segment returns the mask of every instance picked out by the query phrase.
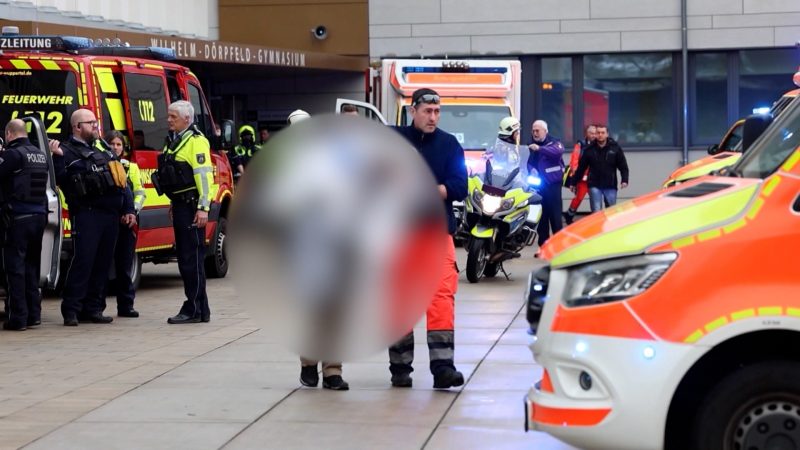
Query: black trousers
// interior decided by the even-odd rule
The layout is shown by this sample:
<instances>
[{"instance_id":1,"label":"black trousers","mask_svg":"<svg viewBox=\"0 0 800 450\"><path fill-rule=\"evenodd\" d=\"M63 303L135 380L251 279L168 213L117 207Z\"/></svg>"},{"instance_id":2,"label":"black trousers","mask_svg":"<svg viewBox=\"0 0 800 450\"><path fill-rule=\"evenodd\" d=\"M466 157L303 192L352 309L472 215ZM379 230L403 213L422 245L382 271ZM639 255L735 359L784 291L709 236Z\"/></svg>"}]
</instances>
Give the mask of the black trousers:
<instances>
[{"instance_id":1,"label":"black trousers","mask_svg":"<svg viewBox=\"0 0 800 450\"><path fill-rule=\"evenodd\" d=\"M186 298L179 312L192 317L210 317L210 310L206 290L206 279L204 265L206 248L205 243L205 227L201 228L196 227L193 223L196 212L196 203L172 202L173 226L176 244L179 271L183 281Z\"/></svg>"},{"instance_id":2,"label":"black trousers","mask_svg":"<svg viewBox=\"0 0 800 450\"><path fill-rule=\"evenodd\" d=\"M3 259L7 280L8 295L6 308L8 324L14 327L24 327L31 323L41 321L41 294L39 288L40 266L43 234L48 217L44 214L29 214L27 215L12 215L9 220L3 252Z\"/></svg>"},{"instance_id":3,"label":"black trousers","mask_svg":"<svg viewBox=\"0 0 800 450\"><path fill-rule=\"evenodd\" d=\"M541 246L550 238L551 232L554 234L562 229L562 195L561 191L562 187L560 184L546 184L539 192L542 197L542 216L537 228L539 246Z\"/></svg>"},{"instance_id":4,"label":"black trousers","mask_svg":"<svg viewBox=\"0 0 800 450\"><path fill-rule=\"evenodd\" d=\"M132 267L134 258L137 239L136 232L126 225L120 224L119 228L114 257L115 274L114 287L117 303L117 310L122 312L132 310L134 305L135 292L132 277Z\"/></svg>"},{"instance_id":5,"label":"black trousers","mask_svg":"<svg viewBox=\"0 0 800 450\"><path fill-rule=\"evenodd\" d=\"M72 259L67 273L62 299L61 311L64 318L71 318L79 316L87 316L103 312L105 308L105 298L109 269L112 263L119 227L120 215L112 212L93 209L78 210L71 214L73 228L72 237L74 250Z\"/></svg>"}]
</instances>

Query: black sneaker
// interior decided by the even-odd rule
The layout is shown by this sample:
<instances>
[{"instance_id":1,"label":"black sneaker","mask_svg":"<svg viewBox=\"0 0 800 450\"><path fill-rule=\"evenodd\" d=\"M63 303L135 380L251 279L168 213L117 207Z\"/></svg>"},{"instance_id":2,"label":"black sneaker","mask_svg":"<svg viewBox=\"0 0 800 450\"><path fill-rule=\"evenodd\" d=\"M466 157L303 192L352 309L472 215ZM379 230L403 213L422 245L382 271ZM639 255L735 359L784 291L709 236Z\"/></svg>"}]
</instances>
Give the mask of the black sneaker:
<instances>
[{"instance_id":1,"label":"black sneaker","mask_svg":"<svg viewBox=\"0 0 800 450\"><path fill-rule=\"evenodd\" d=\"M447 389L447 388L460 386L464 384L464 378L462 373L452 368L448 368L443 370L434 376L434 389Z\"/></svg>"},{"instance_id":2,"label":"black sneaker","mask_svg":"<svg viewBox=\"0 0 800 450\"><path fill-rule=\"evenodd\" d=\"M76 316L69 316L64 318L64 326L78 326L79 322Z\"/></svg>"},{"instance_id":3,"label":"black sneaker","mask_svg":"<svg viewBox=\"0 0 800 450\"><path fill-rule=\"evenodd\" d=\"M573 212L572 214L568 212L566 213L564 213L564 220L567 225L571 225L574 221L575 215Z\"/></svg>"},{"instance_id":4,"label":"black sneaker","mask_svg":"<svg viewBox=\"0 0 800 450\"><path fill-rule=\"evenodd\" d=\"M406 388L411 388L413 384L413 381L409 373L402 373L400 374L393 374L391 378L391 383L393 387Z\"/></svg>"},{"instance_id":5,"label":"black sneaker","mask_svg":"<svg viewBox=\"0 0 800 450\"><path fill-rule=\"evenodd\" d=\"M316 365L311 366L301 366L300 382L305 386L310 387L317 387L319 382L319 375L318 370Z\"/></svg>"},{"instance_id":6,"label":"black sneaker","mask_svg":"<svg viewBox=\"0 0 800 450\"><path fill-rule=\"evenodd\" d=\"M323 377L323 388L328 389L334 390L343 391L349 390L349 385L341 376L337 375L333 375L331 376Z\"/></svg>"},{"instance_id":7,"label":"black sneaker","mask_svg":"<svg viewBox=\"0 0 800 450\"><path fill-rule=\"evenodd\" d=\"M13 331L23 331L27 329L28 328L24 325L14 325L9 322L4 322L2 327L4 330Z\"/></svg>"}]
</instances>

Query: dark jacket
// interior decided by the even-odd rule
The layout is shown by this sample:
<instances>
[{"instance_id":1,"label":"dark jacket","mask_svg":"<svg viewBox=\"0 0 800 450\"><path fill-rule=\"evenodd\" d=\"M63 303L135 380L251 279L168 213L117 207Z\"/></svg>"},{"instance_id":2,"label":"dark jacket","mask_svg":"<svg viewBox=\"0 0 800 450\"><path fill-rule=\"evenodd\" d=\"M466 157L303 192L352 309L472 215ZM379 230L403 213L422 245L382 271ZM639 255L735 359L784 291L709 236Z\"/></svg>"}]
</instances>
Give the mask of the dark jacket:
<instances>
[{"instance_id":1,"label":"dark jacket","mask_svg":"<svg viewBox=\"0 0 800 450\"><path fill-rule=\"evenodd\" d=\"M561 185L563 176L564 166L562 156L564 152L563 144L557 139L548 134L543 141L532 141L540 147L538 151L531 151L527 163L529 172L533 169L537 170L541 179L548 185Z\"/></svg>"},{"instance_id":2,"label":"dark jacket","mask_svg":"<svg viewBox=\"0 0 800 450\"><path fill-rule=\"evenodd\" d=\"M64 156L53 155L53 161L58 185L63 192L69 209L74 212L84 209L97 209L121 215L126 214L134 214L135 210L133 205L132 194L129 188L111 188L102 195L81 197L75 192L70 179L73 174L91 171L92 162L81 157L82 152L87 150L101 154L106 161L110 161L114 158L109 151L100 151L70 136L68 141L60 143Z\"/></svg>"},{"instance_id":3,"label":"dark jacket","mask_svg":"<svg viewBox=\"0 0 800 450\"><path fill-rule=\"evenodd\" d=\"M16 177L20 176L26 163L27 154L31 154L47 158L41 152L39 148L31 144L28 138L19 138L11 141L0 155L0 180L2 180L2 188L4 195L4 209L13 214L47 214L47 201L45 197L41 202L35 203L25 202L15 198L14 187L14 181ZM48 164L40 160L37 163L41 164L38 170L43 171Z\"/></svg>"},{"instance_id":4,"label":"dark jacket","mask_svg":"<svg viewBox=\"0 0 800 450\"><path fill-rule=\"evenodd\" d=\"M428 134L421 132L412 125L403 127L393 127L416 148L427 163L437 183L445 186L447 191L447 197L444 202L445 212L447 216L448 230L451 235L456 232L456 222L452 207L452 201L462 201L467 195L467 174L463 149L454 136L437 128L433 133Z\"/></svg>"},{"instance_id":5,"label":"dark jacket","mask_svg":"<svg viewBox=\"0 0 800 450\"><path fill-rule=\"evenodd\" d=\"M597 141L592 142L584 151L579 163L578 168L572 178L573 183L581 179L585 171L589 169L588 184L589 187L593 187L607 189L617 189L618 187L616 171L619 170L621 177L621 182L628 183L629 171L626 159L623 151L617 142L609 138L605 147L600 147Z\"/></svg>"}]
</instances>

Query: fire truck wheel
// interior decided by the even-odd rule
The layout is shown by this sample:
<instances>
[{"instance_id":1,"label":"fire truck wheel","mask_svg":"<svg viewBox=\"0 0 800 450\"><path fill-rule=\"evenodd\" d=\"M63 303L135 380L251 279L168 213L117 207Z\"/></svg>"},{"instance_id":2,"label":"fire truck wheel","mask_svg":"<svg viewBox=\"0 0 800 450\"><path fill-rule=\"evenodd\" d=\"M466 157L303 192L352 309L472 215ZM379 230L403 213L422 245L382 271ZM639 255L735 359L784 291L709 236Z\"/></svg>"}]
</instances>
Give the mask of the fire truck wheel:
<instances>
[{"instance_id":1,"label":"fire truck wheel","mask_svg":"<svg viewBox=\"0 0 800 450\"><path fill-rule=\"evenodd\" d=\"M699 450L724 450L760 448L796 448L800 441L800 382L800 363L784 361L768 361L747 366L736 371L716 385L702 403L695 420L692 432L692 448Z\"/></svg>"},{"instance_id":2,"label":"fire truck wheel","mask_svg":"<svg viewBox=\"0 0 800 450\"><path fill-rule=\"evenodd\" d=\"M225 242L227 230L227 218L220 216L217 223L213 239L209 246L205 264L206 274L208 278L224 278L228 271L228 261L226 253Z\"/></svg>"}]
</instances>

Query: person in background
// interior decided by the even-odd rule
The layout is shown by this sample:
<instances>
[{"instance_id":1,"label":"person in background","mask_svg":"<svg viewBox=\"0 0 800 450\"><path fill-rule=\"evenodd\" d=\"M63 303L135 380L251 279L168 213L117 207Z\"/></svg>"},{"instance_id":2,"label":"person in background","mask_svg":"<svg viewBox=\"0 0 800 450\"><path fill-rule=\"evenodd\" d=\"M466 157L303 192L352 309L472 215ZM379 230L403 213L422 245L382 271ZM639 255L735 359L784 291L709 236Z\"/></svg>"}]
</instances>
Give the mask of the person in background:
<instances>
[{"instance_id":1,"label":"person in background","mask_svg":"<svg viewBox=\"0 0 800 450\"><path fill-rule=\"evenodd\" d=\"M572 183L580 181L588 170L588 176L587 180L592 212L600 211L604 205L611 206L616 204L618 188L617 170L619 171L621 180L618 186L623 189L628 186L629 170L623 150L616 141L609 137L607 125L596 125L596 140L588 146L580 160L578 168L572 178Z\"/></svg>"},{"instance_id":2,"label":"person in background","mask_svg":"<svg viewBox=\"0 0 800 450\"><path fill-rule=\"evenodd\" d=\"M571 189L574 187L575 196L572 200L564 217L565 221L568 225L573 223L578 207L588 193L588 174L584 175L575 185L570 184L572 174L577 170L580 159L586 149L595 139L597 130L595 124L590 124L585 127L584 132L584 140L576 142L570 158L569 173L567 177L567 187Z\"/></svg>"},{"instance_id":3,"label":"person in background","mask_svg":"<svg viewBox=\"0 0 800 450\"><path fill-rule=\"evenodd\" d=\"M563 144L548 133L548 124L542 120L535 120L532 125L533 143L528 146L530 153L528 161L528 172L536 168L542 181L542 186L538 190L542 198L542 215L537 229L539 247L543 246L550 236L561 230L562 226L562 199L561 192L563 181L564 164L562 158L564 151Z\"/></svg>"}]
</instances>

